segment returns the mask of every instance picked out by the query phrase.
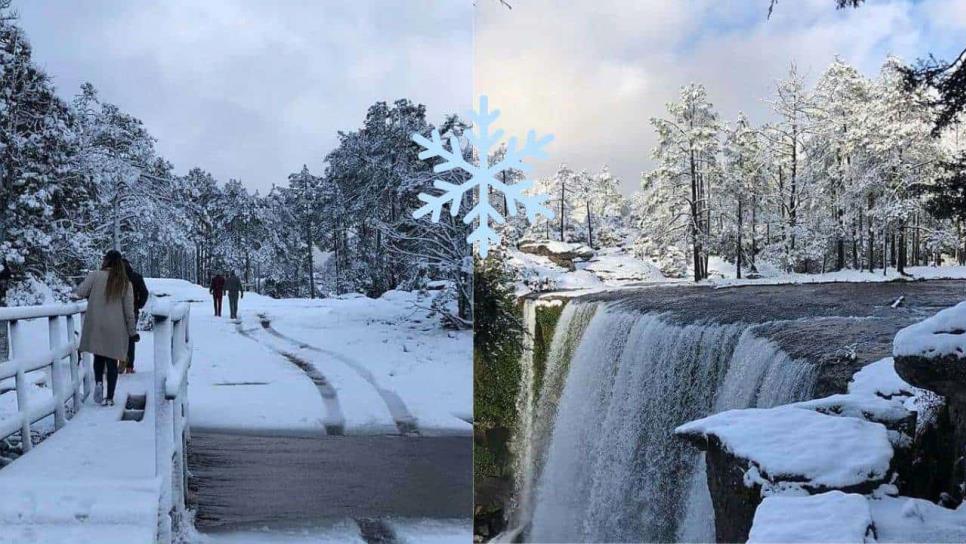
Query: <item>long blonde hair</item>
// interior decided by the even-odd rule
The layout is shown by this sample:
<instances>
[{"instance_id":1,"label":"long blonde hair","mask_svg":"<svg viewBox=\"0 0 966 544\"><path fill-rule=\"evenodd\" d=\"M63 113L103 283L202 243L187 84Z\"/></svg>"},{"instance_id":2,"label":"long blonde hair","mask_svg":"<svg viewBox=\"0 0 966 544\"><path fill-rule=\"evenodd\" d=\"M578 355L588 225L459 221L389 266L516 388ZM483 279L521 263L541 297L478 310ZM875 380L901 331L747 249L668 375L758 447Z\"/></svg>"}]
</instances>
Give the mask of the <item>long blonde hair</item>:
<instances>
[{"instance_id":1,"label":"long blonde hair","mask_svg":"<svg viewBox=\"0 0 966 544\"><path fill-rule=\"evenodd\" d=\"M108 301L115 300L123 297L123 295L127 288L128 278L124 264L122 255L116 250L110 250L105 255L100 269L109 271L109 275L106 286L105 296Z\"/></svg>"}]
</instances>

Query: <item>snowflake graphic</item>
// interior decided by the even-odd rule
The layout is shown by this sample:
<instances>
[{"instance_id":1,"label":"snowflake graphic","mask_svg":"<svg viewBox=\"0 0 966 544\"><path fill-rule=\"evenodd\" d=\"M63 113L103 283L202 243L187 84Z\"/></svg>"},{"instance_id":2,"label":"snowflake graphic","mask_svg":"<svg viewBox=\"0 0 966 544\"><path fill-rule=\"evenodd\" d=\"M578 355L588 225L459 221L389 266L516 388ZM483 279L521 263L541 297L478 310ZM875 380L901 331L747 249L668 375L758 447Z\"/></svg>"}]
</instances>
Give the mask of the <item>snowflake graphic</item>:
<instances>
[{"instance_id":1,"label":"snowflake graphic","mask_svg":"<svg viewBox=\"0 0 966 544\"><path fill-rule=\"evenodd\" d=\"M489 161L490 154L499 144L503 135L503 129L490 130L500 114L499 110L489 110L487 96L480 96L479 111L469 113L473 128L466 133L469 143L476 152L479 164L473 164L465 158L459 139L455 136L449 137L449 150L437 130L433 129L430 140L416 132L411 138L425 149L418 155L421 160L438 157L444 160L433 168L436 173L460 169L472 176L468 181L459 185L437 180L432 185L443 192L439 195L419 194L418 198L426 204L415 211L413 216L418 219L430 213L432 222L438 222L444 206L448 204L451 216L456 217L461 208L464 194L476 189L476 205L462 218L465 224L476 222L476 227L466 239L471 244L478 242L479 254L485 258L491 245L499 242L499 236L493 228L493 223L503 223L505 218L489 201L490 188L505 195L509 213L518 213L518 206L522 206L529 220L533 223L539 213L552 220L554 213L545 206L546 195L524 193L535 185L532 180L524 180L517 183L503 183L496 177L502 172L510 170L529 171L531 167L523 161L528 158L547 158L543 148L553 140L552 134L537 139L535 131L529 130L524 146L518 149L516 137L509 139L504 157L491 165Z\"/></svg>"}]
</instances>

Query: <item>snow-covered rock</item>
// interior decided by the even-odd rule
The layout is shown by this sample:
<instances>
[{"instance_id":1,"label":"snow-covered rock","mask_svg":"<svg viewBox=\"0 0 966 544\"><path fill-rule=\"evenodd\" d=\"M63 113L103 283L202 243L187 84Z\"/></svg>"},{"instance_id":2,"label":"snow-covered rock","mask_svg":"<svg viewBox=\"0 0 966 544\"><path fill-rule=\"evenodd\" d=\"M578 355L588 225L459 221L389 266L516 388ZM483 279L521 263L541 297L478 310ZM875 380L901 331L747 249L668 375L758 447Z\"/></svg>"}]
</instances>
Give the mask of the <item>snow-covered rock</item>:
<instances>
[{"instance_id":1,"label":"snow-covered rock","mask_svg":"<svg viewBox=\"0 0 966 544\"><path fill-rule=\"evenodd\" d=\"M857 488L880 483L886 479L893 452L885 425L853 418L837 417L789 406L782 406L777 408L730 410L679 426L674 433L705 443L712 441L737 458L747 461L748 469L755 469L766 485L792 482L810 490Z\"/></svg>"},{"instance_id":2,"label":"snow-covered rock","mask_svg":"<svg viewBox=\"0 0 966 544\"><path fill-rule=\"evenodd\" d=\"M533 242L524 242L519 245L519 250L525 253L547 257L555 264L570 270L575 270L575 260L587 260L593 257L594 253L593 249L583 244L554 241L537 241Z\"/></svg>"},{"instance_id":3,"label":"snow-covered rock","mask_svg":"<svg viewBox=\"0 0 966 544\"><path fill-rule=\"evenodd\" d=\"M765 499L757 509L747 543L865 543L876 542L872 516L867 499L863 495L834 491L808 496L772 496Z\"/></svg>"},{"instance_id":4,"label":"snow-covered rock","mask_svg":"<svg viewBox=\"0 0 966 544\"><path fill-rule=\"evenodd\" d=\"M927 319L909 326L899 331L894 339L893 352L895 357L910 357L941 358L952 361L957 361L966 357L966 300L954 306L941 311Z\"/></svg>"},{"instance_id":5,"label":"snow-covered rock","mask_svg":"<svg viewBox=\"0 0 966 544\"><path fill-rule=\"evenodd\" d=\"M591 272L602 281L612 285L618 282L662 281L666 278L652 262L640 259L626 252L621 248L607 248L602 250L585 265L584 270Z\"/></svg>"},{"instance_id":6,"label":"snow-covered rock","mask_svg":"<svg viewBox=\"0 0 966 544\"><path fill-rule=\"evenodd\" d=\"M941 311L927 319L903 329L895 336L893 347L896 373L904 380L915 386L932 392L945 398L933 402L936 423L930 430L934 435L930 458L934 463L933 478L949 504L959 504L966 494L966 478L963 474L961 459L966 455L966 358L966 301ZM936 492L933 485L930 491Z\"/></svg>"},{"instance_id":7,"label":"snow-covered rock","mask_svg":"<svg viewBox=\"0 0 966 544\"><path fill-rule=\"evenodd\" d=\"M868 395L873 395L888 399L895 397L910 398L919 394L921 390L911 385L900 377L895 370L893 358L889 357L866 365L853 375L852 379L848 385L849 394Z\"/></svg>"}]
</instances>

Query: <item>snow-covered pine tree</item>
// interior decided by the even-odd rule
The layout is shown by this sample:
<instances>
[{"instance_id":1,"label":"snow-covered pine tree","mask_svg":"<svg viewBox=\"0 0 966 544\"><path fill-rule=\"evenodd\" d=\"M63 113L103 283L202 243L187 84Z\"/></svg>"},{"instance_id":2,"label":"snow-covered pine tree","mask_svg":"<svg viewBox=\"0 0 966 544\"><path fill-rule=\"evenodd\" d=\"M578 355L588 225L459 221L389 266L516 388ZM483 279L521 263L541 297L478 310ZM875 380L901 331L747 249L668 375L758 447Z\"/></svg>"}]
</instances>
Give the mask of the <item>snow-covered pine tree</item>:
<instances>
[{"instance_id":1,"label":"snow-covered pine tree","mask_svg":"<svg viewBox=\"0 0 966 544\"><path fill-rule=\"evenodd\" d=\"M96 197L94 216L90 217L92 235L103 249L111 248L124 252L135 247L140 240L130 238L143 230L141 222L150 222L149 215L156 207L155 192L150 189L150 179L141 177L141 173L154 159L153 139L138 119L123 112L115 105L102 102L91 84L85 83L71 105L71 111L76 122L77 150L73 166L74 171L90 180L95 187Z\"/></svg>"},{"instance_id":2,"label":"snow-covered pine tree","mask_svg":"<svg viewBox=\"0 0 966 544\"><path fill-rule=\"evenodd\" d=\"M742 268L746 261L746 257L751 274L757 273L756 265L757 243L757 224L760 195L764 192L763 158L759 132L752 127L744 114L740 113L733 127L727 129L723 146L724 172L720 194L723 205L720 211L723 227L719 235L724 256L733 258L736 265L736 278L742 278Z\"/></svg>"},{"instance_id":3,"label":"snow-covered pine tree","mask_svg":"<svg viewBox=\"0 0 966 544\"><path fill-rule=\"evenodd\" d=\"M299 226L298 230L302 238L302 254L305 258L306 288L309 298L315 298L316 290L314 270L315 266L313 254L320 236L320 205L321 199L319 178L311 174L307 166L303 164L302 171L289 175L289 188L294 205L293 214L295 219Z\"/></svg>"},{"instance_id":4,"label":"snow-covered pine tree","mask_svg":"<svg viewBox=\"0 0 966 544\"><path fill-rule=\"evenodd\" d=\"M836 58L818 81L810 114L815 134L809 145L811 169L816 175L816 197L819 202L816 212L824 216L825 232L834 255L832 270L841 270L847 266L847 242L851 249L852 267L859 268L860 226L864 207L863 196L856 183L858 177L860 161L856 155L859 149L865 123L864 114L870 98L869 83L856 69Z\"/></svg>"},{"instance_id":5,"label":"snow-covered pine tree","mask_svg":"<svg viewBox=\"0 0 966 544\"><path fill-rule=\"evenodd\" d=\"M903 78L903 63L891 56L883 65L880 76L874 87L875 96L868 120L873 137L869 139L867 152L869 175L877 181L879 195L875 212L881 229L883 244L882 264L884 269L891 264L902 274L907 263L906 234L909 222L920 205L917 195L925 185L937 176L942 157L938 141L931 136L934 119L933 112L920 106L925 102L924 89L906 89Z\"/></svg>"},{"instance_id":6,"label":"snow-covered pine tree","mask_svg":"<svg viewBox=\"0 0 966 544\"><path fill-rule=\"evenodd\" d=\"M717 175L720 126L717 115L708 99L706 89L701 84L691 84L682 88L679 102L667 104L669 117L665 119L652 118L651 121L658 133L658 143L652 155L658 163L657 167L643 176L642 189L645 194L643 202L645 209L639 211L642 221L642 229L649 234L649 244L663 251L669 246L690 247L693 275L696 282L707 277L707 246L711 225L710 195L713 181Z\"/></svg>"},{"instance_id":7,"label":"snow-covered pine tree","mask_svg":"<svg viewBox=\"0 0 966 544\"><path fill-rule=\"evenodd\" d=\"M774 97L770 102L780 120L773 125L775 138L771 143L774 147L779 163L779 196L785 221L781 227L784 246L784 265L787 271L806 268L809 255L807 248L803 248L800 239L809 235L806 228L802 228L799 221L799 210L808 207L807 200L811 193L812 188L803 184L802 152L805 139L811 134L812 128L809 123L809 114L812 107L812 99L796 66L792 64L786 78L777 82Z\"/></svg>"},{"instance_id":8,"label":"snow-covered pine tree","mask_svg":"<svg viewBox=\"0 0 966 544\"><path fill-rule=\"evenodd\" d=\"M57 252L55 240L63 240L61 220L71 214L71 207L84 200L79 193L87 189L83 184L73 185L67 174L72 148L69 116L66 104L57 97L46 73L32 62L30 44L4 5L0 3L0 278L0 304L42 302L47 295L32 286L46 284L56 290L65 287L62 275L67 267ZM15 300L7 299L12 292Z\"/></svg>"},{"instance_id":9,"label":"snow-covered pine tree","mask_svg":"<svg viewBox=\"0 0 966 544\"><path fill-rule=\"evenodd\" d=\"M555 217L552 221L544 218L536 225L544 230L543 236L550 240L554 234L562 242L569 241L568 229L572 227L571 218L575 205L577 187L580 183L579 174L565 164L561 164L556 173L548 178L536 180L533 192L548 194L547 206L554 211Z\"/></svg>"}]
</instances>

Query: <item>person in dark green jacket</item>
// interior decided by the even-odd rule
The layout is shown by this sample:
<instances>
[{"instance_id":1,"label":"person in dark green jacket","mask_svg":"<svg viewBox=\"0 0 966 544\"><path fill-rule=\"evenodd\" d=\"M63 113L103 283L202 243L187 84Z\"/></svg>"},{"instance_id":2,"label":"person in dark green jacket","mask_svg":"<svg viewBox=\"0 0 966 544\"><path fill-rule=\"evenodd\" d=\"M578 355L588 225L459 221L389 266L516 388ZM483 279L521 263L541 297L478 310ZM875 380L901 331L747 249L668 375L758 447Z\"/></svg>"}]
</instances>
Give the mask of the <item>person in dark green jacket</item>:
<instances>
[{"instance_id":1,"label":"person in dark green jacket","mask_svg":"<svg viewBox=\"0 0 966 544\"><path fill-rule=\"evenodd\" d=\"M225 283L225 288L228 294L230 310L230 319L237 319L238 309L238 301L239 297L243 298L244 294L244 291L242 283L234 271L232 271Z\"/></svg>"}]
</instances>

